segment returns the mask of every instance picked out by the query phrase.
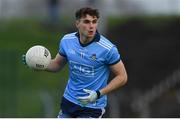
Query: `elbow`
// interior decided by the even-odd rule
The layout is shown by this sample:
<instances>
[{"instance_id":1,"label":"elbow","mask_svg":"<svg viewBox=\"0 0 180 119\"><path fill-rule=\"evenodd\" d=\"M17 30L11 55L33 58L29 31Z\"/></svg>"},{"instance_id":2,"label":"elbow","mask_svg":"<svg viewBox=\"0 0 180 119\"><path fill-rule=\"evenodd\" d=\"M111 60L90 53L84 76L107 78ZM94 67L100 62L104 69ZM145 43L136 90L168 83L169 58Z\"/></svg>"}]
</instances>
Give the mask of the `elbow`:
<instances>
[{"instance_id":1,"label":"elbow","mask_svg":"<svg viewBox=\"0 0 180 119\"><path fill-rule=\"evenodd\" d=\"M123 85L125 85L127 83L128 79L128 77L126 73L123 77Z\"/></svg>"},{"instance_id":2,"label":"elbow","mask_svg":"<svg viewBox=\"0 0 180 119\"><path fill-rule=\"evenodd\" d=\"M126 75L124 78L124 84L126 84L128 80L128 76Z\"/></svg>"}]
</instances>

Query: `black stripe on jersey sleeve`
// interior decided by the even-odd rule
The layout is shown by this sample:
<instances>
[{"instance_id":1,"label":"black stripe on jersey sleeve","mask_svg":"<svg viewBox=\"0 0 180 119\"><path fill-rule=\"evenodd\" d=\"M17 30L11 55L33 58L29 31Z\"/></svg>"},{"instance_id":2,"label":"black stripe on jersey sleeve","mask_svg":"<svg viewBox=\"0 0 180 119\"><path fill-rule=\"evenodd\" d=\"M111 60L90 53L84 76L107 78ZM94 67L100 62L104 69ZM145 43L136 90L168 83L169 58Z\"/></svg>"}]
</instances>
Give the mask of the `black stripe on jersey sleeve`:
<instances>
[{"instance_id":1,"label":"black stripe on jersey sleeve","mask_svg":"<svg viewBox=\"0 0 180 119\"><path fill-rule=\"evenodd\" d=\"M60 55L64 57L65 57L67 56L59 52Z\"/></svg>"},{"instance_id":2,"label":"black stripe on jersey sleeve","mask_svg":"<svg viewBox=\"0 0 180 119\"><path fill-rule=\"evenodd\" d=\"M118 60L110 64L107 65L113 65L119 62L121 59L119 58Z\"/></svg>"}]
</instances>

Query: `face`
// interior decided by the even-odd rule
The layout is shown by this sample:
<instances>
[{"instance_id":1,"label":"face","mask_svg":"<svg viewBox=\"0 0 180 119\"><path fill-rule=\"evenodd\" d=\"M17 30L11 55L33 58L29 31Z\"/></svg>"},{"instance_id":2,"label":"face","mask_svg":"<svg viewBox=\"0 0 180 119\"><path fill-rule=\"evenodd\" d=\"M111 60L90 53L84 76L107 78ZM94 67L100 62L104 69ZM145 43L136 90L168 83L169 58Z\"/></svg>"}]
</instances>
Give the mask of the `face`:
<instances>
[{"instance_id":1,"label":"face","mask_svg":"<svg viewBox=\"0 0 180 119\"><path fill-rule=\"evenodd\" d=\"M94 16L86 15L86 17L84 17L76 21L76 27L78 28L80 35L84 37L90 39L88 38L93 38L95 34L97 29L98 19L98 18Z\"/></svg>"}]
</instances>

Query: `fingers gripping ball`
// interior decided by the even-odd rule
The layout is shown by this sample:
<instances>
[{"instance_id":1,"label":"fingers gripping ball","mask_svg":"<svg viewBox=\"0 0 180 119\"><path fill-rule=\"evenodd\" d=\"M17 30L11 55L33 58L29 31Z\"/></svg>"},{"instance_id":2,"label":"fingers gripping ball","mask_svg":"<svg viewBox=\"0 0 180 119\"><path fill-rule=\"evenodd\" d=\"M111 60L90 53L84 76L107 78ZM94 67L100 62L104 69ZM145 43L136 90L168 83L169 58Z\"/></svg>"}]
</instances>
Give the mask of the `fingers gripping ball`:
<instances>
[{"instance_id":1,"label":"fingers gripping ball","mask_svg":"<svg viewBox=\"0 0 180 119\"><path fill-rule=\"evenodd\" d=\"M26 61L27 65L31 68L42 70L46 69L48 66L51 60L51 55L48 49L43 46L37 45L32 47L27 51L26 56Z\"/></svg>"}]
</instances>

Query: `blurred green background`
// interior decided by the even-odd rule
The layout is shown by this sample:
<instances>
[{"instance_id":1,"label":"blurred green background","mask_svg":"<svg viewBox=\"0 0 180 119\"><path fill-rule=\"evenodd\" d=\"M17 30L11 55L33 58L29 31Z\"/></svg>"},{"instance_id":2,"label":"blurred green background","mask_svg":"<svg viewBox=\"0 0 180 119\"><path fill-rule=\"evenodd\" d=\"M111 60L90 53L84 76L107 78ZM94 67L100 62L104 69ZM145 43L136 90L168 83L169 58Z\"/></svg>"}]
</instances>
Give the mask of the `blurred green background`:
<instances>
[{"instance_id":1,"label":"blurred green background","mask_svg":"<svg viewBox=\"0 0 180 119\"><path fill-rule=\"evenodd\" d=\"M60 37L63 36L61 32L48 31L41 26L38 20L21 19L19 20L1 21L0 32L0 64L1 68L0 73L0 92L1 90L0 97L0 116L3 117L44 117L48 111L49 115L57 115L59 108L60 96L62 96L67 78L68 73L65 69L59 73L51 73L47 72L35 71L22 64L21 59L22 54L25 54L27 50L31 47L35 45L42 45L46 47L50 50L52 57L54 57L58 51L58 46Z\"/></svg>"}]
</instances>

